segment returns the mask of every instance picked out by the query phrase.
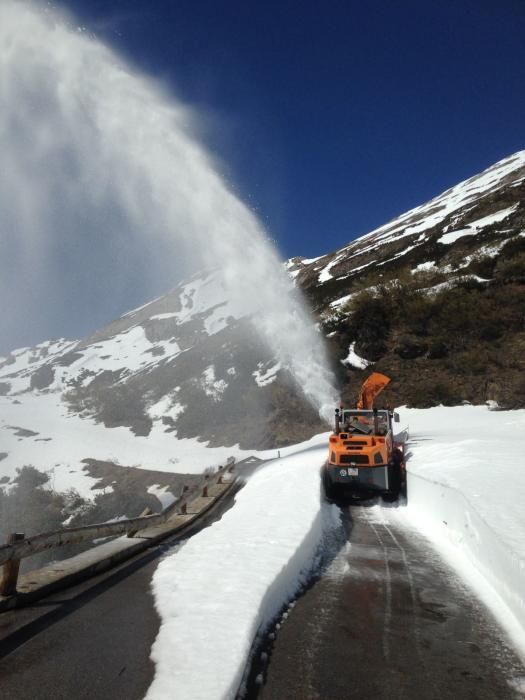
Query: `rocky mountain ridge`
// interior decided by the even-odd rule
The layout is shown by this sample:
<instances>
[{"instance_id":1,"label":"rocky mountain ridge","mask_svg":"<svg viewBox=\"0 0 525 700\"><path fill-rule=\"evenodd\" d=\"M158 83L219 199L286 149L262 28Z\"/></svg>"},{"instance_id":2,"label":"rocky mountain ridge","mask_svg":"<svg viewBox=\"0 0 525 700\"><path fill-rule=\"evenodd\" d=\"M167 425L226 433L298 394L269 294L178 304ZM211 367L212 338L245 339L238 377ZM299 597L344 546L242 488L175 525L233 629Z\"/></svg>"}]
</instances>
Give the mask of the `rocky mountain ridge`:
<instances>
[{"instance_id":1,"label":"rocky mountain ridge","mask_svg":"<svg viewBox=\"0 0 525 700\"><path fill-rule=\"evenodd\" d=\"M496 401L503 407L514 408L525 406L525 384L523 379L525 340L525 151L520 151L482 172L339 250L316 259L294 258L286 263L290 274L308 297L332 346L332 355L347 367L340 377L343 399L352 400L361 377L372 366L391 375L395 380L384 399L393 403L426 406L444 403Z\"/></svg>"}]
</instances>

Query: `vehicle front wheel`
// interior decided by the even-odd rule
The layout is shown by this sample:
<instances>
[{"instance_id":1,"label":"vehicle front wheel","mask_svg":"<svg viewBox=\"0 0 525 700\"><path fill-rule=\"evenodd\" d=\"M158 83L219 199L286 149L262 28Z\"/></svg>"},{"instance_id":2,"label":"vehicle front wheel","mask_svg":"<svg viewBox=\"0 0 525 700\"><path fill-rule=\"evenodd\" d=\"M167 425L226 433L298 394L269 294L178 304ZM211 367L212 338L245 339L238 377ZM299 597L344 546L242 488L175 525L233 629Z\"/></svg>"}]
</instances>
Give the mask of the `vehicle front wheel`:
<instances>
[{"instance_id":1,"label":"vehicle front wheel","mask_svg":"<svg viewBox=\"0 0 525 700\"><path fill-rule=\"evenodd\" d=\"M324 468L322 474L322 478L323 486L325 494L327 500L332 501L336 499L337 492L336 489L336 485L331 481L330 477L326 468Z\"/></svg>"},{"instance_id":2,"label":"vehicle front wheel","mask_svg":"<svg viewBox=\"0 0 525 700\"><path fill-rule=\"evenodd\" d=\"M391 502L396 501L399 497L401 486L401 464L397 461L392 461L388 467L389 491L383 495L383 500L386 502Z\"/></svg>"}]
</instances>

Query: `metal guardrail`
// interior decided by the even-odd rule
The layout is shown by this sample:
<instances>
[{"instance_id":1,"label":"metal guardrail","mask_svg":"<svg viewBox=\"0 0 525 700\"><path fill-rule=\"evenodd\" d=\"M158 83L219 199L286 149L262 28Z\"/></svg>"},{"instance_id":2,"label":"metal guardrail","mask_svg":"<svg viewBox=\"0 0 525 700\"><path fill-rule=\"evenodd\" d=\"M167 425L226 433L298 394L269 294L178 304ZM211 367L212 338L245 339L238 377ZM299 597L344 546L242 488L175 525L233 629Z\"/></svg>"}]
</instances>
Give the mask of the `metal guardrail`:
<instances>
[{"instance_id":1,"label":"metal guardrail","mask_svg":"<svg viewBox=\"0 0 525 700\"><path fill-rule=\"evenodd\" d=\"M108 523L102 523L72 528L64 528L60 530L38 534L27 539L23 533L13 533L9 536L7 544L0 546L0 566L3 566L3 574L0 580L0 596L15 595L21 559L28 557L46 550L77 543L125 534L132 538L139 530L161 525L175 515L182 515L187 514L188 499L196 495L196 489L189 489L185 487L181 498L157 514L146 514L146 511L139 517ZM214 476L215 483L222 483L224 474L234 470L234 463L230 460L227 465L218 469ZM198 489L203 497L208 496L208 486L211 480L211 475L204 474L204 485Z\"/></svg>"}]
</instances>

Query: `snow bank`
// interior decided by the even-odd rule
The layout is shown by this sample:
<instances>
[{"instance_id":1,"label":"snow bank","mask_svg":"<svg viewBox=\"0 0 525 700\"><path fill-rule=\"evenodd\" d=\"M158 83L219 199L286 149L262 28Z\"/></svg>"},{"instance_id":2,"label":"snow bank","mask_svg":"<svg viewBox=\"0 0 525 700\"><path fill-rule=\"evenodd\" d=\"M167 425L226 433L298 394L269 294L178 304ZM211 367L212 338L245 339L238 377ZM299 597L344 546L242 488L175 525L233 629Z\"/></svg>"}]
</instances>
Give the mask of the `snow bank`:
<instances>
[{"instance_id":1,"label":"snow bank","mask_svg":"<svg viewBox=\"0 0 525 700\"><path fill-rule=\"evenodd\" d=\"M409 448L411 455L407 465L408 505L405 514L422 532L432 539L439 550L470 584L499 620L518 647L525 654L525 603L523 595L525 588L525 516L525 471L522 466L525 449L525 410L505 412L491 412L485 407L466 406L450 408L441 407L425 410L402 410L402 417L409 420L411 438Z\"/></svg>"},{"instance_id":2,"label":"snow bank","mask_svg":"<svg viewBox=\"0 0 525 700\"><path fill-rule=\"evenodd\" d=\"M195 536L173 555L166 558L157 569L153 581L156 606L162 621L160 630L152 650L152 658L157 666L155 678L146 696L147 700L163 700L175 697L179 700L209 700L235 697L254 639L307 579L325 530L338 526L338 509L321 501L319 472L327 448L323 445L270 463L259 470L236 497L236 505L217 523Z\"/></svg>"}]
</instances>

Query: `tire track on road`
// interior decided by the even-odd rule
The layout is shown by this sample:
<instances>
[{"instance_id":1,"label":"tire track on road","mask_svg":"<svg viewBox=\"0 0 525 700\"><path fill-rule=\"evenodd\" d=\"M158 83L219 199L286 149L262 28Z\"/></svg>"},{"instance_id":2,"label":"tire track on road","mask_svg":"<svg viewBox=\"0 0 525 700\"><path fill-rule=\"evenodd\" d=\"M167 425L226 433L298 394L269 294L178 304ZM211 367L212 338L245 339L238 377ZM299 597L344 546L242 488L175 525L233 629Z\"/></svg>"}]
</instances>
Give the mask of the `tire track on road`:
<instances>
[{"instance_id":1,"label":"tire track on road","mask_svg":"<svg viewBox=\"0 0 525 700\"><path fill-rule=\"evenodd\" d=\"M250 700L346 700L352 696L387 700L402 698L406 700L517 700L523 698L515 679L525 676L525 667L485 609L419 533L399 524L389 513L390 508L371 508L361 505L341 510L342 523L349 518L348 537L326 569L298 599L269 646L270 660L258 687L251 686L246 697Z\"/></svg>"}]
</instances>

